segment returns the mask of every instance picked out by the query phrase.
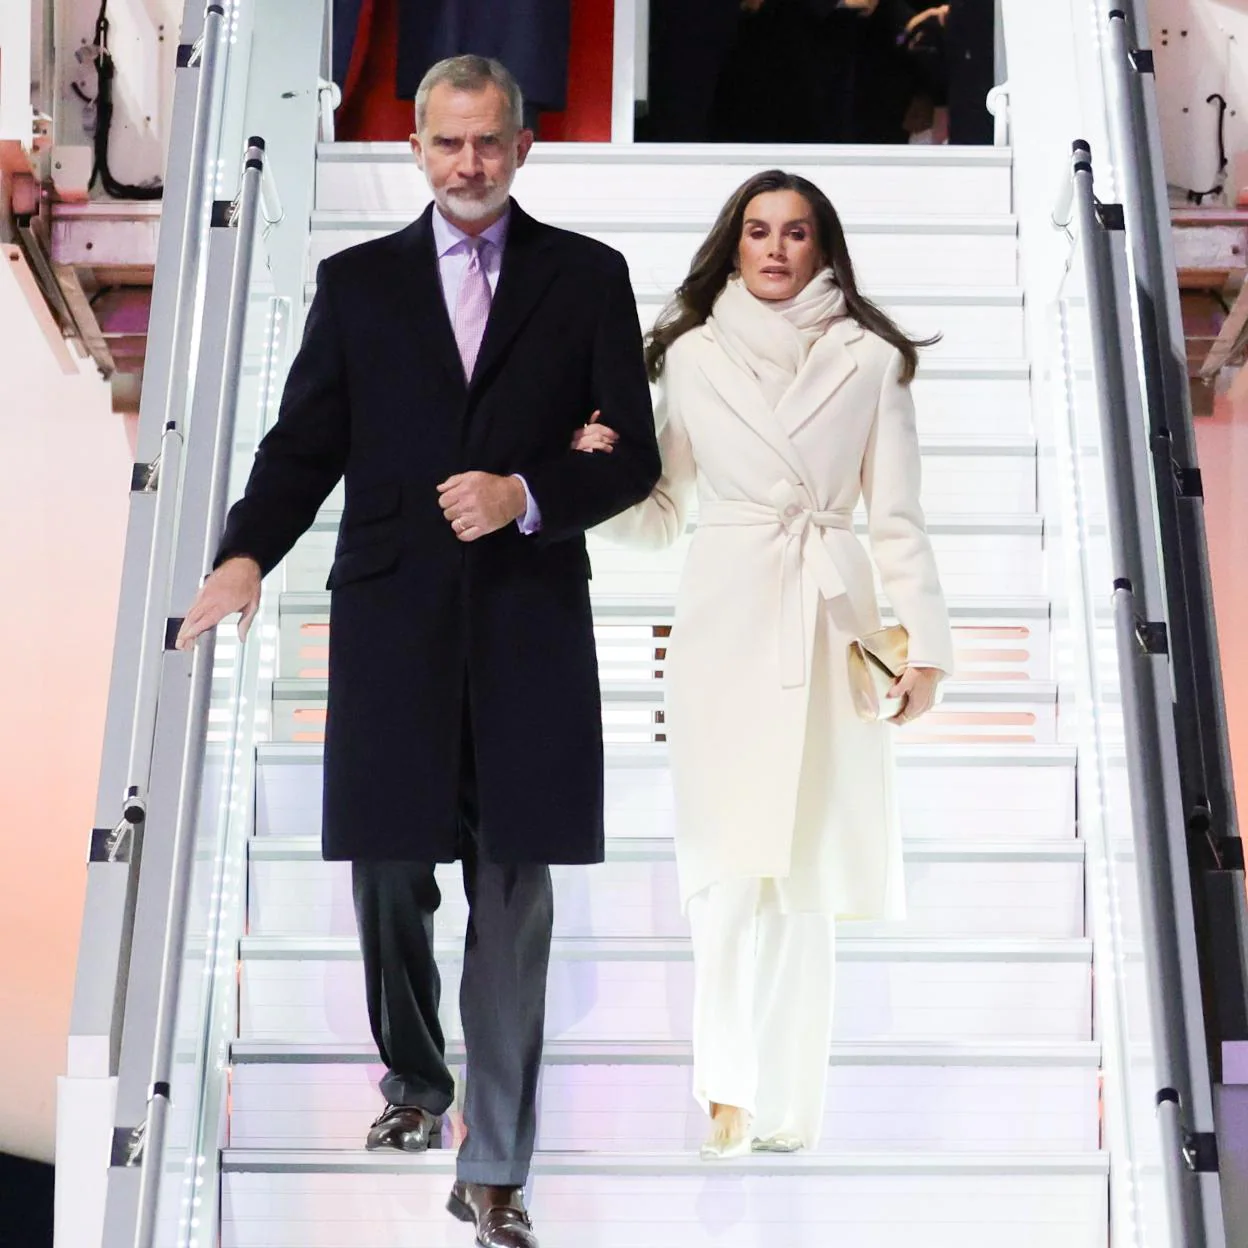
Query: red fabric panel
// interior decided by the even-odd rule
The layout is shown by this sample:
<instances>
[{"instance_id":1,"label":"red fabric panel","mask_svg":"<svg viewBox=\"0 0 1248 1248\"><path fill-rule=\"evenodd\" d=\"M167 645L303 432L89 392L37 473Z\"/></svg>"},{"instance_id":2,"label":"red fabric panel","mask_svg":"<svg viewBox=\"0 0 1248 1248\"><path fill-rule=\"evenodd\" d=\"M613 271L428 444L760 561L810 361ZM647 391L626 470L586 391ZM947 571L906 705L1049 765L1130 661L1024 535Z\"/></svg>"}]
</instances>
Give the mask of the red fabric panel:
<instances>
[{"instance_id":1,"label":"red fabric panel","mask_svg":"<svg viewBox=\"0 0 1248 1248\"><path fill-rule=\"evenodd\" d=\"M412 101L395 99L395 86L397 70L398 18L397 0L364 0L342 103L335 116L335 136L342 141L407 141L414 128Z\"/></svg>"},{"instance_id":2,"label":"red fabric panel","mask_svg":"<svg viewBox=\"0 0 1248 1248\"><path fill-rule=\"evenodd\" d=\"M609 142L611 137L613 58L614 0L573 0L568 92L566 112L544 114L539 136L544 140L579 142Z\"/></svg>"},{"instance_id":3,"label":"red fabric panel","mask_svg":"<svg viewBox=\"0 0 1248 1248\"><path fill-rule=\"evenodd\" d=\"M412 102L395 100L398 34L397 0L364 0L343 100L334 123L339 141L407 141L413 128ZM567 111L542 115L539 136L546 141L609 141L611 136L614 0L573 0Z\"/></svg>"}]
</instances>

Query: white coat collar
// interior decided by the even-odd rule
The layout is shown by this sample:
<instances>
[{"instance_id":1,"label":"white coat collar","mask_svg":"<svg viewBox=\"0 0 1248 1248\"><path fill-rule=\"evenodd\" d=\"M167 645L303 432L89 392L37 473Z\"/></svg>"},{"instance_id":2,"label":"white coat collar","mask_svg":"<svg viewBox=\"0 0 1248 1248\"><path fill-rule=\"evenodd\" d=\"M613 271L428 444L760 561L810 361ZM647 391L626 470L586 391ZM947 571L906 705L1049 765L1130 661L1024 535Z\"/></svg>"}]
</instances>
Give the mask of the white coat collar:
<instances>
[{"instance_id":1,"label":"white coat collar","mask_svg":"<svg viewBox=\"0 0 1248 1248\"><path fill-rule=\"evenodd\" d=\"M698 364L702 372L728 409L752 429L814 493L815 483L792 437L819 411L858 369L852 345L864 338L864 329L849 318L834 324L812 349L792 386L775 410L770 407L755 379L726 355L714 338L713 331L705 324L699 328Z\"/></svg>"}]
</instances>

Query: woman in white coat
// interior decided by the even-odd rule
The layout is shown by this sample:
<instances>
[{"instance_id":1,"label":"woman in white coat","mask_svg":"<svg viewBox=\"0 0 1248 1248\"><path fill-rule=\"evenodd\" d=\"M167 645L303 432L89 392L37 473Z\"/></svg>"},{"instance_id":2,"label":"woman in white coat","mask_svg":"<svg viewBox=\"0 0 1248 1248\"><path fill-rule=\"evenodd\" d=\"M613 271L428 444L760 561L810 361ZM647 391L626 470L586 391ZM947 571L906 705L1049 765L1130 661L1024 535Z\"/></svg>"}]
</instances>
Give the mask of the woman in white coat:
<instances>
[{"instance_id":1,"label":"woman in white coat","mask_svg":"<svg viewBox=\"0 0 1248 1248\"><path fill-rule=\"evenodd\" d=\"M938 680L953 669L948 617L920 504L920 460L910 388L919 348L858 291L840 220L825 195L805 179L773 170L753 177L733 195L646 343L651 376L662 383L660 443L665 471L649 499L597 530L609 539L657 548L677 542L696 511L668 652L666 728L675 798L677 864L694 950L694 1093L713 1120L702 1154L709 1158L814 1146L821 1132L830 1048L836 918L900 918L904 907L901 845L893 801L892 727L860 718L851 697L847 652L851 640L881 627L871 560L853 530L853 508L865 498L870 546L884 592L909 636L909 662L891 692L902 700L895 724L912 720L933 705ZM610 452L614 433L594 420L573 441L578 451Z\"/></svg>"}]
</instances>

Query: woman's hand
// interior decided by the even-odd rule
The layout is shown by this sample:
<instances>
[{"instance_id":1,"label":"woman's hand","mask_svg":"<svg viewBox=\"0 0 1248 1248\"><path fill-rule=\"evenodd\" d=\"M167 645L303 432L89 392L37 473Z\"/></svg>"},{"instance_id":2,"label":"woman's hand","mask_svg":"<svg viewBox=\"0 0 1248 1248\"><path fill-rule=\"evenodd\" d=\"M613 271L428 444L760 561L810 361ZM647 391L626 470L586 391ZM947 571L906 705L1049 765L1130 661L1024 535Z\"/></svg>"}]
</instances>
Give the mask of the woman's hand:
<instances>
[{"instance_id":1,"label":"woman's hand","mask_svg":"<svg viewBox=\"0 0 1248 1248\"><path fill-rule=\"evenodd\" d=\"M571 446L573 450L588 453L599 451L611 453L618 438L618 434L608 426L598 423L602 413L595 410L587 424L578 429L574 435Z\"/></svg>"},{"instance_id":2,"label":"woman's hand","mask_svg":"<svg viewBox=\"0 0 1248 1248\"><path fill-rule=\"evenodd\" d=\"M907 667L889 690L889 698L904 698L900 711L888 721L894 724L901 725L911 722L928 711L934 704L941 673L938 669L921 667Z\"/></svg>"}]
</instances>

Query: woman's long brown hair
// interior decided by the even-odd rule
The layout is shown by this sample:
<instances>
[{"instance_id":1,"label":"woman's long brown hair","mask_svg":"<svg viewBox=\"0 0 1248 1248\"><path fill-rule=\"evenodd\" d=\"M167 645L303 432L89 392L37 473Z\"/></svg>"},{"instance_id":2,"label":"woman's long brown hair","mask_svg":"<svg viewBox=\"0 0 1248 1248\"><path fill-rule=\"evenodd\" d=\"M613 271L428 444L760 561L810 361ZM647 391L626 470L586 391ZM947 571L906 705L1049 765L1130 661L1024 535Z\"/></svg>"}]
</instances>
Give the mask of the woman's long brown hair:
<instances>
[{"instance_id":1,"label":"woman's long brown hair","mask_svg":"<svg viewBox=\"0 0 1248 1248\"><path fill-rule=\"evenodd\" d=\"M807 201L815 220L816 237L825 263L845 296L848 314L859 324L896 347L903 357L902 383L910 383L917 368L919 348L932 345L941 338L911 339L875 304L859 292L841 221L828 197L808 179L779 170L770 170L751 177L731 196L693 260L690 272L645 339L645 360L651 381L662 375L667 350L680 337L708 320L713 305L737 266L737 258L746 207L759 194L778 191L795 191Z\"/></svg>"}]
</instances>

